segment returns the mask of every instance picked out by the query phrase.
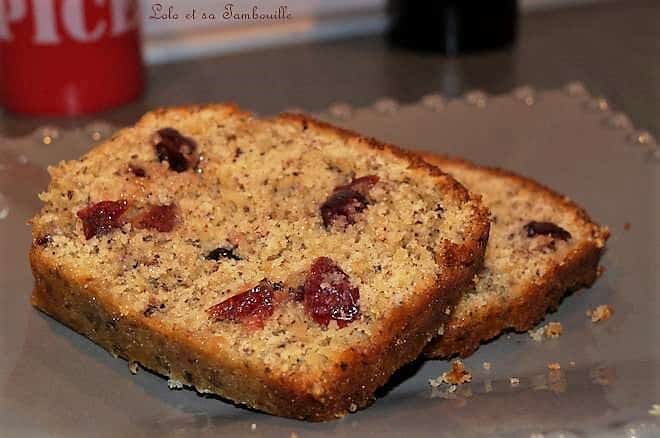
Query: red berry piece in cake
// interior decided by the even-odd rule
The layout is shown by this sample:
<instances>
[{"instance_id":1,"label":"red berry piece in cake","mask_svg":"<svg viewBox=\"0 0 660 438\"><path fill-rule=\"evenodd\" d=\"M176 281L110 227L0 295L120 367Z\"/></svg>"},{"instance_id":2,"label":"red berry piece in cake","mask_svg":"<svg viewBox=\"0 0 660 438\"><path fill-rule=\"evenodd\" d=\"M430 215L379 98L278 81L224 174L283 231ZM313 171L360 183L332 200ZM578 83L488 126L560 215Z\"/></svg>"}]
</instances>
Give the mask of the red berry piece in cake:
<instances>
[{"instance_id":1,"label":"red berry piece in cake","mask_svg":"<svg viewBox=\"0 0 660 438\"><path fill-rule=\"evenodd\" d=\"M195 141L188 137L184 136L178 131L172 128L163 128L158 130L154 136L153 141L159 161L167 161L169 165L170 169L180 173L197 166L199 159L197 152L197 145Z\"/></svg>"},{"instance_id":2,"label":"red berry piece in cake","mask_svg":"<svg viewBox=\"0 0 660 438\"><path fill-rule=\"evenodd\" d=\"M335 320L340 328L344 327L360 317L359 296L359 290L351 284L349 276L331 259L327 257L320 257L314 261L307 276L304 286L304 310L314 321L323 326L327 326L331 320Z\"/></svg>"},{"instance_id":3,"label":"red berry piece in cake","mask_svg":"<svg viewBox=\"0 0 660 438\"><path fill-rule=\"evenodd\" d=\"M177 222L176 206L173 203L168 205L152 206L147 210L136 217L132 222L136 228L145 229L154 229L161 232L169 232L173 230Z\"/></svg>"},{"instance_id":4,"label":"red berry piece in cake","mask_svg":"<svg viewBox=\"0 0 660 438\"><path fill-rule=\"evenodd\" d=\"M120 201L102 201L91 205L77 212L77 215L82 221L85 238L88 240L95 236L106 234L112 230L123 226L125 222L121 217L128 208L128 203L125 199Z\"/></svg>"},{"instance_id":5,"label":"red berry piece in cake","mask_svg":"<svg viewBox=\"0 0 660 438\"><path fill-rule=\"evenodd\" d=\"M524 226L524 228L528 237L534 237L538 235L546 235L558 239L565 241L569 240L572 236L568 231L553 223L549 222L543 222L531 221Z\"/></svg>"},{"instance_id":6,"label":"red berry piece in cake","mask_svg":"<svg viewBox=\"0 0 660 438\"><path fill-rule=\"evenodd\" d=\"M251 328L263 328L265 320L273 315L276 302L274 293L282 287L279 283L272 283L264 278L254 287L244 292L238 294L209 308L207 311L210 317L217 321L230 321L242 323Z\"/></svg>"},{"instance_id":7,"label":"red berry piece in cake","mask_svg":"<svg viewBox=\"0 0 660 438\"><path fill-rule=\"evenodd\" d=\"M369 202L367 196L370 190L378 181L380 177L373 175L369 175L355 179L348 184L336 187L333 192L321 206L320 209L324 227L328 228L334 224L343 225L355 224L356 216L368 206Z\"/></svg>"}]
</instances>

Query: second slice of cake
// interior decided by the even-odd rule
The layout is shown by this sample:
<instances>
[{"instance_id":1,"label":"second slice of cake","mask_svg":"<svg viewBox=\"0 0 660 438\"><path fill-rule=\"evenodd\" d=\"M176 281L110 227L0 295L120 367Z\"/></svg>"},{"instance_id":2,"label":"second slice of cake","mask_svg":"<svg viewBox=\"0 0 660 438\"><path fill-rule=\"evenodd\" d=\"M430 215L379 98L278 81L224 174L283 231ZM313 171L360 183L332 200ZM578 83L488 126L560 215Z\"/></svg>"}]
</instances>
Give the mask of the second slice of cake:
<instances>
[{"instance_id":1,"label":"second slice of cake","mask_svg":"<svg viewBox=\"0 0 660 438\"><path fill-rule=\"evenodd\" d=\"M450 319L441 332L425 349L426 355L432 357L468 356L478 348L481 342L487 341L510 329L522 332L530 329L545 316L546 312L556 307L566 293L592 284L598 278L598 267L609 233L608 229L595 223L582 208L564 196L532 180L508 171L480 166L458 158L451 158L430 154L423 154L426 160L454 176L471 191L482 196L482 201L490 209L492 223L483 268L474 284L461 299Z\"/></svg>"}]
</instances>

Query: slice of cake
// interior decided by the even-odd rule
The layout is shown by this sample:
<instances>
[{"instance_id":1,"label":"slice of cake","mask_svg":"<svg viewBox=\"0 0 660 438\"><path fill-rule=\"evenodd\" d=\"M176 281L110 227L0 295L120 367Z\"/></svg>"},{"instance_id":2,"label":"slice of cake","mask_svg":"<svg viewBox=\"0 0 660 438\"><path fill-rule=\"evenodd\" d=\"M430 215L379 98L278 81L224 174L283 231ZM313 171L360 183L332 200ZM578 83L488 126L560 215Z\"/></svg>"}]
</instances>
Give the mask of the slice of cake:
<instances>
[{"instance_id":1,"label":"slice of cake","mask_svg":"<svg viewBox=\"0 0 660 438\"><path fill-rule=\"evenodd\" d=\"M542 319L548 310L555 307L567 292L592 284L598 276L598 264L610 232L591 220L585 211L567 198L536 182L507 171L478 166L466 161L427 154L423 158L453 176L473 192L482 196L482 202L491 210L491 229L483 268L475 285L466 292L439 336L426 347L425 353L431 357L468 356L478 348L481 342L491 339L508 329L525 332Z\"/></svg>"},{"instance_id":2,"label":"slice of cake","mask_svg":"<svg viewBox=\"0 0 660 438\"><path fill-rule=\"evenodd\" d=\"M169 378L173 386L187 385L272 414L311 420L328 420L366 406L395 370L416 357L443 322L481 265L489 228L487 211L455 180L412 154L300 116L283 115L271 120L259 120L227 104L160 110L145 115L135 126L121 131L77 161L64 162L49 169L52 179L47 191L41 195L44 206L32 221L33 237L30 258L36 282L32 304L112 352Z\"/></svg>"}]
</instances>

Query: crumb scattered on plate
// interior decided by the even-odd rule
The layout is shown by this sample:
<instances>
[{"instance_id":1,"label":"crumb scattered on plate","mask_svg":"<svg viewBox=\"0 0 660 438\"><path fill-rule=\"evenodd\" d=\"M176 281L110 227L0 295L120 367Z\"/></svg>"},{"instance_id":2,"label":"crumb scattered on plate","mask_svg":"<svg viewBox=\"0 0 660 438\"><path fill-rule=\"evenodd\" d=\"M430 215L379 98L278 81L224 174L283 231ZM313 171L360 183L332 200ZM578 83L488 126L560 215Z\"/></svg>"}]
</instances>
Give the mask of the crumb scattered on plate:
<instances>
[{"instance_id":1,"label":"crumb scattered on plate","mask_svg":"<svg viewBox=\"0 0 660 438\"><path fill-rule=\"evenodd\" d=\"M465 369L463 364L461 360L457 360L452 363L452 369L449 371L442 374L442 380L446 383L454 385L458 385L470 382L473 376Z\"/></svg>"},{"instance_id":2,"label":"crumb scattered on plate","mask_svg":"<svg viewBox=\"0 0 660 438\"><path fill-rule=\"evenodd\" d=\"M487 361L484 361L482 365L484 370L489 371L491 370L491 363Z\"/></svg>"},{"instance_id":3,"label":"crumb scattered on plate","mask_svg":"<svg viewBox=\"0 0 660 438\"><path fill-rule=\"evenodd\" d=\"M551 370L556 371L554 370L559 370L561 369L561 365L557 362L552 362L547 365L548 369Z\"/></svg>"},{"instance_id":4,"label":"crumb scattered on plate","mask_svg":"<svg viewBox=\"0 0 660 438\"><path fill-rule=\"evenodd\" d=\"M442 380L441 376L433 379L429 379L428 381L429 385L433 388L437 388L442 384Z\"/></svg>"},{"instance_id":5,"label":"crumb scattered on plate","mask_svg":"<svg viewBox=\"0 0 660 438\"><path fill-rule=\"evenodd\" d=\"M179 381L173 380L174 379L169 379L167 383L169 388L169 389L176 390L181 389L185 386Z\"/></svg>"},{"instance_id":6,"label":"crumb scattered on plate","mask_svg":"<svg viewBox=\"0 0 660 438\"><path fill-rule=\"evenodd\" d=\"M545 338L549 338L554 339L559 337L562 333L562 324L559 322L549 322L549 323L536 329L528 331L529 336L536 342L541 342Z\"/></svg>"},{"instance_id":7,"label":"crumb scattered on plate","mask_svg":"<svg viewBox=\"0 0 660 438\"><path fill-rule=\"evenodd\" d=\"M255 424L257 423L252 423L251 425L251 429L252 431L256 430L257 425Z\"/></svg>"},{"instance_id":8,"label":"crumb scattered on plate","mask_svg":"<svg viewBox=\"0 0 660 438\"><path fill-rule=\"evenodd\" d=\"M137 362L133 361L129 361L128 364L128 368L131 373L132 374L134 375L138 373L139 369L139 365Z\"/></svg>"},{"instance_id":9,"label":"crumb scattered on plate","mask_svg":"<svg viewBox=\"0 0 660 438\"><path fill-rule=\"evenodd\" d=\"M613 307L610 305L600 305L595 308L587 310L586 314L594 323L607 320L613 315L614 311Z\"/></svg>"},{"instance_id":10,"label":"crumb scattered on plate","mask_svg":"<svg viewBox=\"0 0 660 438\"><path fill-rule=\"evenodd\" d=\"M511 376L510 381L511 386L518 386L520 382L520 379L516 377L512 377Z\"/></svg>"},{"instance_id":11,"label":"crumb scattered on plate","mask_svg":"<svg viewBox=\"0 0 660 438\"><path fill-rule=\"evenodd\" d=\"M539 328L531 330L528 331L528 335L535 341L540 343L543 339L544 333L543 327L539 327Z\"/></svg>"},{"instance_id":12,"label":"crumb scattered on plate","mask_svg":"<svg viewBox=\"0 0 660 438\"><path fill-rule=\"evenodd\" d=\"M544 335L549 338L556 338L562 335L562 324L559 322L551 322L544 326Z\"/></svg>"},{"instance_id":13,"label":"crumb scattered on plate","mask_svg":"<svg viewBox=\"0 0 660 438\"><path fill-rule=\"evenodd\" d=\"M435 388L439 387L443 383L451 385L459 385L470 382L472 378L472 374L465 369L463 364L461 360L457 360L452 363L452 369L449 371L443 373L438 377L434 379L429 379L429 383L431 387Z\"/></svg>"}]
</instances>

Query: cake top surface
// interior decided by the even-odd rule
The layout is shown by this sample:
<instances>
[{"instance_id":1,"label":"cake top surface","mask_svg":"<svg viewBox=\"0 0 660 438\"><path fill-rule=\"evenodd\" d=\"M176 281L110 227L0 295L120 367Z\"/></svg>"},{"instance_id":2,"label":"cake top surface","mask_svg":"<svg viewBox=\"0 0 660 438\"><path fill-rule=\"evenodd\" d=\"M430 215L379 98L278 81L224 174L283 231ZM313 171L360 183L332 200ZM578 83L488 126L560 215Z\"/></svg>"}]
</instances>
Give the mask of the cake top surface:
<instances>
[{"instance_id":1,"label":"cake top surface","mask_svg":"<svg viewBox=\"0 0 660 438\"><path fill-rule=\"evenodd\" d=\"M318 375L348 350L368 349L373 339L383 335L392 313L423 295L433 293L452 268L445 261L452 249L469 250L487 223L481 205L450 177L400 151L301 117L284 115L272 120L260 120L227 105L158 110L144 116L134 127L122 130L78 160L63 162L49 169L52 179L47 191L40 195L45 206L32 221L35 246L58 271L113 301L121 309L119 317L130 315L148 320L151 326L182 334L232 360L265 367L282 374Z\"/></svg>"}]
</instances>

